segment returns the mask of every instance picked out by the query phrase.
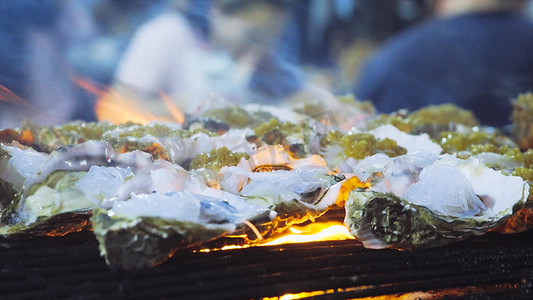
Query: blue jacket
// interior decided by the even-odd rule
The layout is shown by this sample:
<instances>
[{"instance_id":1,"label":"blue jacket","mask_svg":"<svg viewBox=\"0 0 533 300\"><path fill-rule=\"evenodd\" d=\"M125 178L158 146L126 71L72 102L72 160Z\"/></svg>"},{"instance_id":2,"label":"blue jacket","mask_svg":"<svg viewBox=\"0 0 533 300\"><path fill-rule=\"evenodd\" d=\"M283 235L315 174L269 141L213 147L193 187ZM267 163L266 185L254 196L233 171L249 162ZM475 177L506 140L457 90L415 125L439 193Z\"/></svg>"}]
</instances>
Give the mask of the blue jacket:
<instances>
[{"instance_id":1,"label":"blue jacket","mask_svg":"<svg viewBox=\"0 0 533 300\"><path fill-rule=\"evenodd\" d=\"M405 107L411 111L425 106L446 103L453 103L459 106L473 111L482 124L500 126L510 123L510 117L512 109L511 102L519 93L533 91L533 23L518 14L508 13L495 13L491 14L468 14L446 19L434 20L407 30L387 42L365 65L354 92L358 99L371 100L379 111L389 113Z\"/></svg>"}]
</instances>

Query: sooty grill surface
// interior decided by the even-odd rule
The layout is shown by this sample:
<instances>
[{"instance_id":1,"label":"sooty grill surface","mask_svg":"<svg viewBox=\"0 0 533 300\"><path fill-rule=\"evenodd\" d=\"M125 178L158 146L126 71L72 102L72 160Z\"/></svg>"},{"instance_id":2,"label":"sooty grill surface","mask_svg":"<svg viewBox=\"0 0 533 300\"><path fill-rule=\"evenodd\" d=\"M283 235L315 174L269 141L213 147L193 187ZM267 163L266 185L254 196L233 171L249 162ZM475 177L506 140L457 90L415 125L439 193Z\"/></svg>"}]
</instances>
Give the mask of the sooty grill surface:
<instances>
[{"instance_id":1,"label":"sooty grill surface","mask_svg":"<svg viewBox=\"0 0 533 300\"><path fill-rule=\"evenodd\" d=\"M351 240L250 248L208 252L178 251L171 260L155 268L125 272L110 269L99 255L97 242L91 232L80 232L61 237L40 237L23 240L0 239L0 298L11 299L37 299L60 298L83 299L137 299L155 298L164 299L259 299L303 292L315 292L307 295L316 299L341 299L393 295L411 297L481 299L529 299L533 297L533 230L522 234L508 235L491 234L439 248L414 251L374 250L364 249L357 241Z\"/></svg>"}]
</instances>

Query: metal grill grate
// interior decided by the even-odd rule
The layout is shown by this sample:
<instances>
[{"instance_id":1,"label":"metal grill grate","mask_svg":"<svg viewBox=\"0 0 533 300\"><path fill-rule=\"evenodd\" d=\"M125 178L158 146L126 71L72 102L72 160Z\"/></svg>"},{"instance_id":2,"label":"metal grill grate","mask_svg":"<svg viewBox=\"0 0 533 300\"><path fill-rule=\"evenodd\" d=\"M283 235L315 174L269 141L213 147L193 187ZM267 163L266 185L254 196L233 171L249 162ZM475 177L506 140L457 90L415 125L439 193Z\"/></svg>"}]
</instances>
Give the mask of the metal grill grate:
<instances>
[{"instance_id":1,"label":"metal grill grate","mask_svg":"<svg viewBox=\"0 0 533 300\"><path fill-rule=\"evenodd\" d=\"M340 299L420 292L427 292L435 297L461 297L467 299L531 298L533 294L533 231L515 235L489 235L439 248L416 251L372 250L364 249L357 241L322 242L208 252L178 251L171 260L155 268L127 272L113 271L108 268L98 253L96 240L91 232L82 232L60 237L42 237L25 240L0 239L0 297L9 299L62 298L142 298L246 299L279 296L289 293L323 291L322 295L315 295L315 299Z\"/></svg>"}]
</instances>

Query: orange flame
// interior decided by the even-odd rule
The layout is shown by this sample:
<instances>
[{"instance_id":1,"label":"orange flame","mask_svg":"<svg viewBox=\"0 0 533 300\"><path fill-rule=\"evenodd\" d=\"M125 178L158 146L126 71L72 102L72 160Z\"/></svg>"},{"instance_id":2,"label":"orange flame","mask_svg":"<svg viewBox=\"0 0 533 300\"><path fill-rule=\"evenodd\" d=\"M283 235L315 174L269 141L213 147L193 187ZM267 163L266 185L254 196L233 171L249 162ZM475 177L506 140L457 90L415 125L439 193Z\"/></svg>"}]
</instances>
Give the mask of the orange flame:
<instances>
[{"instance_id":1,"label":"orange flame","mask_svg":"<svg viewBox=\"0 0 533 300\"><path fill-rule=\"evenodd\" d=\"M352 239L356 239L349 232L342 222L334 221L330 221L326 222L316 222L301 226L294 225L289 228L277 238L260 244L257 246L270 246L297 243L302 243L324 241L334 241ZM223 250L240 249L249 247L252 245L228 245L218 249L211 249L207 248L198 250L198 252L209 252Z\"/></svg>"},{"instance_id":2,"label":"orange flame","mask_svg":"<svg viewBox=\"0 0 533 300\"><path fill-rule=\"evenodd\" d=\"M94 83L89 82L87 79L80 78L82 77L73 76L72 79L74 83L86 91L97 96L102 96L106 92L105 88L101 88L99 87Z\"/></svg>"},{"instance_id":3,"label":"orange flame","mask_svg":"<svg viewBox=\"0 0 533 300\"><path fill-rule=\"evenodd\" d=\"M331 294L335 292L335 290L331 289L332 290L320 291L306 292L302 292L294 294L285 294L279 297L265 297L261 300L293 300L306 298L316 296Z\"/></svg>"},{"instance_id":4,"label":"orange flame","mask_svg":"<svg viewBox=\"0 0 533 300\"><path fill-rule=\"evenodd\" d=\"M358 188L362 188L366 189L370 188L371 184L368 182L364 182L360 181L358 177L354 176L344 181L341 185L338 198L337 203L340 206L344 206L345 203L349 196L350 192L357 189Z\"/></svg>"},{"instance_id":5,"label":"orange flame","mask_svg":"<svg viewBox=\"0 0 533 300\"><path fill-rule=\"evenodd\" d=\"M169 96L165 93L161 91L158 92L158 93L165 104L165 105L172 116L176 122L182 124L185 122L185 118L184 114L180 111L176 105Z\"/></svg>"},{"instance_id":6,"label":"orange flame","mask_svg":"<svg viewBox=\"0 0 533 300\"><path fill-rule=\"evenodd\" d=\"M30 106L30 104L26 101L21 98L14 93L3 85L0 85L0 100L3 101L15 104L21 104L26 106Z\"/></svg>"},{"instance_id":7,"label":"orange flame","mask_svg":"<svg viewBox=\"0 0 533 300\"><path fill-rule=\"evenodd\" d=\"M324 241L329 241L355 239L341 221L318 221L302 226L295 225L290 227L283 233L276 238L259 244L259 246L270 246L294 243L302 243ZM348 198L351 191L360 188L366 189L370 187L370 183L361 181L355 176L347 179L341 184L337 201L338 205L343 206ZM250 247L250 245L232 245L228 246L225 246L220 249L203 249L199 252L209 252L219 250L224 250Z\"/></svg>"},{"instance_id":8,"label":"orange flame","mask_svg":"<svg viewBox=\"0 0 533 300\"><path fill-rule=\"evenodd\" d=\"M173 102L171 98L162 92L158 93L160 97L172 118L156 115L149 112L147 108L143 108L139 100L134 99L134 97L129 97L115 89L107 87L100 87L86 79L79 77L73 77L73 81L80 87L86 91L98 97L95 107L96 116L98 120L104 120L116 124L124 123L131 121L136 123L145 124L155 121L173 122L184 123L184 115Z\"/></svg>"},{"instance_id":9,"label":"orange flame","mask_svg":"<svg viewBox=\"0 0 533 300\"><path fill-rule=\"evenodd\" d=\"M139 108L139 106L132 100L126 97L114 89L109 88L105 93L98 98L95 108L96 115L99 120L105 120L115 124L125 123L131 121L142 124L146 124L155 121L170 121L170 120L156 116Z\"/></svg>"},{"instance_id":10,"label":"orange flame","mask_svg":"<svg viewBox=\"0 0 533 300\"><path fill-rule=\"evenodd\" d=\"M338 240L355 239L349 232L347 228L340 222L334 221L327 222L317 222L302 226L293 226L289 228L290 233L273 240L260 245L261 246L269 246L293 243L303 243L317 241L331 241Z\"/></svg>"}]
</instances>

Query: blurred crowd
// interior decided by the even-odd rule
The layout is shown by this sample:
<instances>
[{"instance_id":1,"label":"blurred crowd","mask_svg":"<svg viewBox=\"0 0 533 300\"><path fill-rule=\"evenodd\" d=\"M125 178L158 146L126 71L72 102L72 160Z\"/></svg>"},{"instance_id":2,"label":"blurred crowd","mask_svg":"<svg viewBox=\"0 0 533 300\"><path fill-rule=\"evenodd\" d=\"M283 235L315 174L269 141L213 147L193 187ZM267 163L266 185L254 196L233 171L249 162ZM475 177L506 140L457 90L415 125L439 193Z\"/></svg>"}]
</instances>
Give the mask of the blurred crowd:
<instances>
[{"instance_id":1,"label":"blurred crowd","mask_svg":"<svg viewBox=\"0 0 533 300\"><path fill-rule=\"evenodd\" d=\"M255 102L273 104L292 102L297 103L303 99L320 99L329 108L335 108L335 95L355 92L360 99L375 101L379 110L387 112L401 108L403 99L393 97L383 100L379 92L384 86L375 83L387 59L380 62L378 49L391 43L397 35L426 23L434 16L438 0L299 0L91 0L77 1L55 0L0 1L0 123L0 128L17 127L25 117L39 124L58 124L77 119L93 122L97 117L93 109L98 95L89 91L80 81L101 87L110 87L129 97L134 98L151 113L163 113L166 108L156 98L167 94L184 112L194 112L206 108ZM533 1L528 1L520 13L533 16ZM362 67L374 53L376 58Z\"/></svg>"}]
</instances>

